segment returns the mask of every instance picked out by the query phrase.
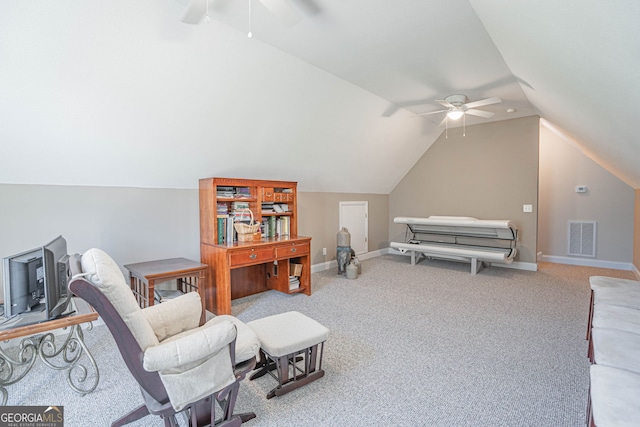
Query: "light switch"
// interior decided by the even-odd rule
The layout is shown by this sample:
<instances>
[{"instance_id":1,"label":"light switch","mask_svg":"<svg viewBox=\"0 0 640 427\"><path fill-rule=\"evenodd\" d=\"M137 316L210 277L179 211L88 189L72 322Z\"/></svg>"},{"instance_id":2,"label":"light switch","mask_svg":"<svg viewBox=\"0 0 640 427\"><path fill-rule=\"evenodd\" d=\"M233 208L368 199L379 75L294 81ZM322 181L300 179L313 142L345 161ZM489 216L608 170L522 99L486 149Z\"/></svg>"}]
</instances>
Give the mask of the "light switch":
<instances>
[{"instance_id":1,"label":"light switch","mask_svg":"<svg viewBox=\"0 0 640 427\"><path fill-rule=\"evenodd\" d=\"M523 212L528 213L529 213L533 212L532 205L530 204L524 204L523 207Z\"/></svg>"}]
</instances>

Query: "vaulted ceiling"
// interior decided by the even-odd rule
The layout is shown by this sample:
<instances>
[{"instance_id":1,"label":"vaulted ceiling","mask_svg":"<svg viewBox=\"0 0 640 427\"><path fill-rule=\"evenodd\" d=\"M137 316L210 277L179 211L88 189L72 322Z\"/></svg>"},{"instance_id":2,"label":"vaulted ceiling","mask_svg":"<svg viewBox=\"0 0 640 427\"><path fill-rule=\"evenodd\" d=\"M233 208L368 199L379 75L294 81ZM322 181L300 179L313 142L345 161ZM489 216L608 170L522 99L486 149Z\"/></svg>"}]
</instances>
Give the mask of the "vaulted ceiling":
<instances>
[{"instance_id":1,"label":"vaulted ceiling","mask_svg":"<svg viewBox=\"0 0 640 427\"><path fill-rule=\"evenodd\" d=\"M502 102L480 108L495 114L489 119L465 116L465 126L538 114L546 124L633 188L640 188L640 139L636 137L640 66L640 2L632 0L597 1L593 0L446 0L209 0L209 21L191 25L179 21L182 14L203 0L115 0L111 2L6 0L0 3L0 116L4 122L0 130L0 182L195 188L200 176L234 176L297 180L302 190L388 193L444 130L442 113L417 117L421 113L443 109L435 100L462 93L471 101L498 96Z\"/></svg>"}]
</instances>

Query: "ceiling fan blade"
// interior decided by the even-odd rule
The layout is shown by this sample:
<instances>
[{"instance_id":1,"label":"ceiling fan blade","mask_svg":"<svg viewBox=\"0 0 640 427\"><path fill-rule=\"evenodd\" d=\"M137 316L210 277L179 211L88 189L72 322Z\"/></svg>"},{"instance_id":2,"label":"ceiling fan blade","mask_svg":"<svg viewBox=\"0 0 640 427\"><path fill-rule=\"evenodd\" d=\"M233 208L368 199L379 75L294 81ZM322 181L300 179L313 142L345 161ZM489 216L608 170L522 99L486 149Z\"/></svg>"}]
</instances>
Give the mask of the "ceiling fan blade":
<instances>
[{"instance_id":1,"label":"ceiling fan blade","mask_svg":"<svg viewBox=\"0 0 640 427\"><path fill-rule=\"evenodd\" d=\"M197 25L201 22L206 13L207 0L189 0L187 7L183 12L179 20L184 23Z\"/></svg>"},{"instance_id":2,"label":"ceiling fan blade","mask_svg":"<svg viewBox=\"0 0 640 427\"><path fill-rule=\"evenodd\" d=\"M493 114L495 113L480 110L472 109L469 109L465 110L465 113L468 114L484 118L490 118L495 115Z\"/></svg>"},{"instance_id":3,"label":"ceiling fan blade","mask_svg":"<svg viewBox=\"0 0 640 427\"><path fill-rule=\"evenodd\" d=\"M284 0L259 0L262 5L272 14L278 18L282 23L285 27L291 27L301 20L300 14L291 6Z\"/></svg>"},{"instance_id":4,"label":"ceiling fan blade","mask_svg":"<svg viewBox=\"0 0 640 427\"><path fill-rule=\"evenodd\" d=\"M435 111L423 113L418 113L416 114L421 116L435 114L444 112L448 112L450 110L437 110L439 111Z\"/></svg>"},{"instance_id":5,"label":"ceiling fan blade","mask_svg":"<svg viewBox=\"0 0 640 427\"><path fill-rule=\"evenodd\" d=\"M435 100L435 101L448 108L455 108L455 106L454 105L450 103L445 100Z\"/></svg>"},{"instance_id":6,"label":"ceiling fan blade","mask_svg":"<svg viewBox=\"0 0 640 427\"><path fill-rule=\"evenodd\" d=\"M491 97L493 98L488 98L464 104L467 108L474 108L482 106L489 105L502 102L501 98L495 97Z\"/></svg>"}]
</instances>

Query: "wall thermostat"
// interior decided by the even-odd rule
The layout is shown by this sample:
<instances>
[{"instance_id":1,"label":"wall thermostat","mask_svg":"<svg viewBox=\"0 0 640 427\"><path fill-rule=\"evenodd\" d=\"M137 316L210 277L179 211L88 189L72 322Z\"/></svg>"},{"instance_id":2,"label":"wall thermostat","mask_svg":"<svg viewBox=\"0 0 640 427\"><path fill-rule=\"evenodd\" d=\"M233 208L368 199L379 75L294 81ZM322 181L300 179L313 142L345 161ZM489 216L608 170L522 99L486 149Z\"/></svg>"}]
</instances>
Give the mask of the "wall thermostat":
<instances>
[{"instance_id":1,"label":"wall thermostat","mask_svg":"<svg viewBox=\"0 0 640 427\"><path fill-rule=\"evenodd\" d=\"M575 187L575 192L578 193L586 193L587 191L587 186L585 185L580 185Z\"/></svg>"}]
</instances>

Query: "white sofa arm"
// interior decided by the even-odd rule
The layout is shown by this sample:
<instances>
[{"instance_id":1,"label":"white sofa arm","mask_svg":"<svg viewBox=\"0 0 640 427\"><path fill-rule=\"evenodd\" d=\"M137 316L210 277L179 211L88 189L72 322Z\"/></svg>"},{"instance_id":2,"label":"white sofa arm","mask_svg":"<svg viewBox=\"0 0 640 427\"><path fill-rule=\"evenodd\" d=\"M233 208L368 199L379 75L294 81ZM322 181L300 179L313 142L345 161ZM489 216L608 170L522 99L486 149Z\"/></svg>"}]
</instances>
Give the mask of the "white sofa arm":
<instances>
[{"instance_id":1,"label":"white sofa arm","mask_svg":"<svg viewBox=\"0 0 640 427\"><path fill-rule=\"evenodd\" d=\"M144 316L153 330L159 342L161 342L170 337L184 331L196 328L199 326L202 310L201 300L198 292L190 292L170 300L142 309Z\"/></svg>"},{"instance_id":2,"label":"white sofa arm","mask_svg":"<svg viewBox=\"0 0 640 427\"><path fill-rule=\"evenodd\" d=\"M193 363L212 357L236 338L236 327L230 320L216 324L206 325L195 329L192 333L186 334L175 339L163 342L156 346L147 348L143 357L143 368L148 371L169 371L182 372L189 369Z\"/></svg>"}]
</instances>

